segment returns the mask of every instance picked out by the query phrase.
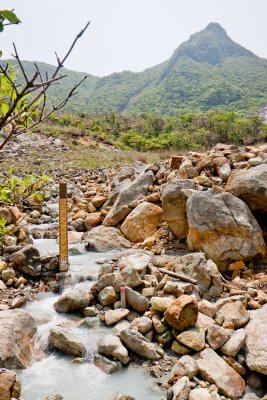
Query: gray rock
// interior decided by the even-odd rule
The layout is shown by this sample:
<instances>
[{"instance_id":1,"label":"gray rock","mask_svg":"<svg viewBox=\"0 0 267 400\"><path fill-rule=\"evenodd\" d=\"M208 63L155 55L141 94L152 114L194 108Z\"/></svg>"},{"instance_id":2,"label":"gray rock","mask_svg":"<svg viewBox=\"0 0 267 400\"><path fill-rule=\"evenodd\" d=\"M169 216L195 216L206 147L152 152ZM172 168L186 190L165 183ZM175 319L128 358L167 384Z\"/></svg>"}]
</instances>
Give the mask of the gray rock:
<instances>
[{"instance_id":1,"label":"gray rock","mask_svg":"<svg viewBox=\"0 0 267 400\"><path fill-rule=\"evenodd\" d=\"M246 362L250 370L258 372L262 374L267 375L267 316L267 303L262 308L250 312L251 319L245 329L247 334L246 341Z\"/></svg>"},{"instance_id":2,"label":"gray rock","mask_svg":"<svg viewBox=\"0 0 267 400\"><path fill-rule=\"evenodd\" d=\"M134 181L123 187L114 204L104 220L103 224L107 226L115 226L121 221L129 214L131 210L129 205L135 201L144 198L147 193L149 187L154 181L154 175L152 171L149 171L145 173L138 176Z\"/></svg>"},{"instance_id":3,"label":"gray rock","mask_svg":"<svg viewBox=\"0 0 267 400\"><path fill-rule=\"evenodd\" d=\"M168 390L167 397L168 400L188 400L188 397L191 389L190 382L188 378L188 377L185 376L181 378Z\"/></svg>"},{"instance_id":4,"label":"gray rock","mask_svg":"<svg viewBox=\"0 0 267 400\"><path fill-rule=\"evenodd\" d=\"M237 301L232 303L228 303L222 306L219 310L216 315L215 320L218 324L222 325L224 321L232 322L234 326L235 330L236 329L241 327L248 322L250 318L250 314L249 313L245 308L240 301Z\"/></svg>"},{"instance_id":5,"label":"gray rock","mask_svg":"<svg viewBox=\"0 0 267 400\"><path fill-rule=\"evenodd\" d=\"M201 328L194 327L184 332L183 332L176 337L177 341L181 343L185 346L192 349L192 350L199 351L203 350L205 346L205 330Z\"/></svg>"},{"instance_id":6,"label":"gray rock","mask_svg":"<svg viewBox=\"0 0 267 400\"><path fill-rule=\"evenodd\" d=\"M99 342L98 343L98 350L100 354L107 356L113 357L120 361L124 364L126 364L129 362L129 358L127 349L124 347L119 338L119 337L109 334L100 338Z\"/></svg>"},{"instance_id":7,"label":"gray rock","mask_svg":"<svg viewBox=\"0 0 267 400\"><path fill-rule=\"evenodd\" d=\"M202 192L194 192L187 202L187 213L189 225L189 232L187 240L190 249L203 251L207 257L214 261L222 271L233 261L240 260L251 260L256 257L261 257L265 255L266 249L261 228L245 203L241 200L229 193L218 193L212 190Z\"/></svg>"},{"instance_id":8,"label":"gray rock","mask_svg":"<svg viewBox=\"0 0 267 400\"><path fill-rule=\"evenodd\" d=\"M95 354L94 357L94 364L100 369L107 374L111 374L120 370L123 368L123 364L119 361L115 361L111 360L110 359L99 354Z\"/></svg>"},{"instance_id":9,"label":"gray rock","mask_svg":"<svg viewBox=\"0 0 267 400\"><path fill-rule=\"evenodd\" d=\"M115 302L117 297L114 288L111 286L107 286L98 294L98 298L101 304L104 306L112 304Z\"/></svg>"},{"instance_id":10,"label":"gray rock","mask_svg":"<svg viewBox=\"0 0 267 400\"><path fill-rule=\"evenodd\" d=\"M65 354L72 355L77 357L81 357L85 354L85 349L83 345L79 339L77 338L75 334L73 334L69 328L57 327L55 328L50 330L49 338L49 342L51 346L64 353Z\"/></svg>"},{"instance_id":11,"label":"gray rock","mask_svg":"<svg viewBox=\"0 0 267 400\"><path fill-rule=\"evenodd\" d=\"M86 238L86 242L87 242L86 246L88 250L100 252L110 251L123 249L131 247L131 243L122 235L119 229L111 227L108 227L101 225L92 229L88 234Z\"/></svg>"},{"instance_id":12,"label":"gray rock","mask_svg":"<svg viewBox=\"0 0 267 400\"><path fill-rule=\"evenodd\" d=\"M256 394L252 393L247 393L243 398L242 396L242 400L260 400L260 399Z\"/></svg>"},{"instance_id":13,"label":"gray rock","mask_svg":"<svg viewBox=\"0 0 267 400\"><path fill-rule=\"evenodd\" d=\"M204 349L200 354L201 358L197 360L199 370L199 374L206 380L211 383L214 383L218 388L220 393L230 398L231 399L235 399L241 397L244 391L245 387L245 382L241 376L220 357L214 350L210 349Z\"/></svg>"},{"instance_id":14,"label":"gray rock","mask_svg":"<svg viewBox=\"0 0 267 400\"><path fill-rule=\"evenodd\" d=\"M160 334L165 332L168 328L162 321L162 318L159 317L159 315L153 315L152 320L153 326L156 332Z\"/></svg>"},{"instance_id":15,"label":"gray rock","mask_svg":"<svg viewBox=\"0 0 267 400\"><path fill-rule=\"evenodd\" d=\"M121 258L119 262L119 267L122 269L129 266L132 267L139 273L145 272L148 265L151 259L151 255L150 255L143 253L135 253Z\"/></svg>"},{"instance_id":16,"label":"gray rock","mask_svg":"<svg viewBox=\"0 0 267 400\"><path fill-rule=\"evenodd\" d=\"M192 253L181 257L161 256L159 257L159 261L162 259L163 265L167 263L173 267L174 271L178 273L182 273L189 277L194 278L197 282L200 294L205 299L209 299L220 296L223 290L221 278L220 274L216 265L212 260L207 260L204 253ZM185 288L185 293L187 293Z\"/></svg>"},{"instance_id":17,"label":"gray rock","mask_svg":"<svg viewBox=\"0 0 267 400\"><path fill-rule=\"evenodd\" d=\"M203 388L197 388L192 390L189 395L189 400L212 400L211 394L210 393L207 389Z\"/></svg>"},{"instance_id":18,"label":"gray rock","mask_svg":"<svg viewBox=\"0 0 267 400\"><path fill-rule=\"evenodd\" d=\"M56 395L50 395L46 396L44 400L65 400L62 398L64 397L59 394L54 394Z\"/></svg>"},{"instance_id":19,"label":"gray rock","mask_svg":"<svg viewBox=\"0 0 267 400\"><path fill-rule=\"evenodd\" d=\"M187 199L182 190L185 189L194 189L196 185L195 184L194 180L182 179L176 179L171 182L163 185L162 194L162 203L164 218L167 223L170 227L173 232L178 239L186 239L188 232L188 225L186 211L186 203Z\"/></svg>"},{"instance_id":20,"label":"gray rock","mask_svg":"<svg viewBox=\"0 0 267 400\"><path fill-rule=\"evenodd\" d=\"M242 295L237 295L221 298L217 300L215 304L216 304L217 309L219 310L223 305L231 303L238 301L242 303L245 308L247 307L247 295L245 294L240 294Z\"/></svg>"},{"instance_id":21,"label":"gray rock","mask_svg":"<svg viewBox=\"0 0 267 400\"><path fill-rule=\"evenodd\" d=\"M148 310L150 305L150 303L148 299L144 296L129 287L126 287L126 301L127 305L129 304L133 309L137 311L144 312Z\"/></svg>"},{"instance_id":22,"label":"gray rock","mask_svg":"<svg viewBox=\"0 0 267 400\"><path fill-rule=\"evenodd\" d=\"M263 164L247 169L242 169L234 170L231 175L227 182L226 191L230 191L234 195L243 199L247 204L252 211L257 209L267 213L267 164Z\"/></svg>"},{"instance_id":23,"label":"gray rock","mask_svg":"<svg viewBox=\"0 0 267 400\"><path fill-rule=\"evenodd\" d=\"M32 317L23 311L15 309L16 310L5 310L0 312L0 367L9 368L7 369L25 368L29 366L32 360L31 343L33 337L36 332L37 328L36 324Z\"/></svg>"},{"instance_id":24,"label":"gray rock","mask_svg":"<svg viewBox=\"0 0 267 400\"><path fill-rule=\"evenodd\" d=\"M131 328L137 329L141 334L145 334L151 330L152 326L152 321L150 318L146 317L139 317L141 318L136 318L131 322L130 327Z\"/></svg>"},{"instance_id":25,"label":"gray rock","mask_svg":"<svg viewBox=\"0 0 267 400\"><path fill-rule=\"evenodd\" d=\"M167 308L171 306L175 299L171 297L152 297L150 301L152 310L164 312L168 309Z\"/></svg>"},{"instance_id":26,"label":"gray rock","mask_svg":"<svg viewBox=\"0 0 267 400\"><path fill-rule=\"evenodd\" d=\"M73 290L64 294L58 298L54 305L55 310L60 313L65 313L69 312L86 307L92 303L93 299L94 299L92 294L84 290L78 289L73 289Z\"/></svg>"},{"instance_id":27,"label":"gray rock","mask_svg":"<svg viewBox=\"0 0 267 400\"><path fill-rule=\"evenodd\" d=\"M222 328L221 326L214 324L208 326L206 338L209 345L213 350L216 350L222 347L227 341L231 335L232 331L228 329Z\"/></svg>"},{"instance_id":28,"label":"gray rock","mask_svg":"<svg viewBox=\"0 0 267 400\"><path fill-rule=\"evenodd\" d=\"M15 263L16 269L17 269L21 272L32 277L36 277L40 276L41 272L41 265L40 254L37 248L36 248L32 245L30 244L25 246L20 250L10 255L10 261Z\"/></svg>"},{"instance_id":29,"label":"gray rock","mask_svg":"<svg viewBox=\"0 0 267 400\"><path fill-rule=\"evenodd\" d=\"M227 356L236 357L236 356L244 345L245 344L246 336L246 332L244 328L243 328L236 330L231 336L229 340L225 343L221 349L221 352Z\"/></svg>"},{"instance_id":30,"label":"gray rock","mask_svg":"<svg viewBox=\"0 0 267 400\"><path fill-rule=\"evenodd\" d=\"M124 329L118 334L123 344L129 349L135 353L145 358L153 360L158 360L163 357L164 351L156 344L152 343L141 334L134 329Z\"/></svg>"},{"instance_id":31,"label":"gray rock","mask_svg":"<svg viewBox=\"0 0 267 400\"><path fill-rule=\"evenodd\" d=\"M202 300L202 301L198 303L198 308L201 313L206 315L212 318L213 318L218 310L216 303L212 303L207 300Z\"/></svg>"},{"instance_id":32,"label":"gray rock","mask_svg":"<svg viewBox=\"0 0 267 400\"><path fill-rule=\"evenodd\" d=\"M92 307L87 307L83 309L83 315L86 317L93 317L100 313L99 312L95 306L90 306Z\"/></svg>"},{"instance_id":33,"label":"gray rock","mask_svg":"<svg viewBox=\"0 0 267 400\"><path fill-rule=\"evenodd\" d=\"M129 309L119 308L114 310L109 310L105 312L105 322L109 327L109 325L113 325L115 324L126 317L129 313Z\"/></svg>"},{"instance_id":34,"label":"gray rock","mask_svg":"<svg viewBox=\"0 0 267 400\"><path fill-rule=\"evenodd\" d=\"M107 273L103 275L98 279L98 280L93 286L91 289L92 293L97 293L101 292L104 288L109 286L113 286L116 275L115 273Z\"/></svg>"},{"instance_id":35,"label":"gray rock","mask_svg":"<svg viewBox=\"0 0 267 400\"><path fill-rule=\"evenodd\" d=\"M198 366L196 360L192 357L185 355L180 358L174 365L170 374L168 378L168 383L173 383L177 381L177 379L179 379L184 376L186 376L190 379L197 375L198 371Z\"/></svg>"},{"instance_id":36,"label":"gray rock","mask_svg":"<svg viewBox=\"0 0 267 400\"><path fill-rule=\"evenodd\" d=\"M220 167L218 171L218 174L221 179L225 182L226 182L229 177L230 176L232 171L231 170L230 164L228 163L226 163Z\"/></svg>"},{"instance_id":37,"label":"gray rock","mask_svg":"<svg viewBox=\"0 0 267 400\"><path fill-rule=\"evenodd\" d=\"M110 193L109 197L103 206L105 208L113 206L121 191L129 186L130 183L131 185L131 179L125 179L124 181L116 183L116 185L112 192Z\"/></svg>"},{"instance_id":38,"label":"gray rock","mask_svg":"<svg viewBox=\"0 0 267 400\"><path fill-rule=\"evenodd\" d=\"M131 396L125 395L119 395L113 400L135 400L135 398Z\"/></svg>"},{"instance_id":39,"label":"gray rock","mask_svg":"<svg viewBox=\"0 0 267 400\"><path fill-rule=\"evenodd\" d=\"M119 336L119 334L123 329L127 329L130 328L130 323L126 320L122 320L120 321L114 326L113 330L116 335Z\"/></svg>"},{"instance_id":40,"label":"gray rock","mask_svg":"<svg viewBox=\"0 0 267 400\"><path fill-rule=\"evenodd\" d=\"M121 286L128 286L132 288L136 288L142 284L142 281L139 275L134 267L130 266L121 270L121 271L116 277L113 284L115 291L119 291Z\"/></svg>"}]
</instances>

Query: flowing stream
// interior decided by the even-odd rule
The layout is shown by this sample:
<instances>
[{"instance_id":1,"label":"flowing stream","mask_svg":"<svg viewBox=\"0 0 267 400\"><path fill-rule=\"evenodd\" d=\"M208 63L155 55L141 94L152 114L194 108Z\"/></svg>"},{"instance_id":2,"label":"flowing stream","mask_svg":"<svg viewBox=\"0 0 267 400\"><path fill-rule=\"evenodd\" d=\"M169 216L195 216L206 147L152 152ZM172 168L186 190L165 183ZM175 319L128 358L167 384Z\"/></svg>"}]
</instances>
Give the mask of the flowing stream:
<instances>
[{"instance_id":1,"label":"flowing stream","mask_svg":"<svg viewBox=\"0 0 267 400\"><path fill-rule=\"evenodd\" d=\"M65 314L59 314L55 311L53 306L59 295L48 293L39 293L34 301L26 303L25 309L36 321L38 325L35 346L36 359L32 366L19 372L22 385L22 393L21 400L42 400L48 395L61 394L65 400L112 400L118 394L132 395L136 400L159 400L163 398L163 394L158 388L155 382L143 366L137 367L129 366L118 372L108 376L93 364L93 355L97 350L97 341L104 333L112 333L112 329L99 322L97 317L90 319L90 324L78 328L75 324L79 319L73 315ZM87 362L82 364L71 363L72 357L65 356L57 352L48 353L48 337L50 329L64 322L85 345ZM101 258L112 258L112 253L87 253L70 256L70 279L72 286L82 286L89 289L93 279L97 277L97 273L100 265L95 262ZM38 239L34 243L43 255L55 254L58 250L58 245L54 239ZM66 287L65 291L71 289Z\"/></svg>"}]
</instances>

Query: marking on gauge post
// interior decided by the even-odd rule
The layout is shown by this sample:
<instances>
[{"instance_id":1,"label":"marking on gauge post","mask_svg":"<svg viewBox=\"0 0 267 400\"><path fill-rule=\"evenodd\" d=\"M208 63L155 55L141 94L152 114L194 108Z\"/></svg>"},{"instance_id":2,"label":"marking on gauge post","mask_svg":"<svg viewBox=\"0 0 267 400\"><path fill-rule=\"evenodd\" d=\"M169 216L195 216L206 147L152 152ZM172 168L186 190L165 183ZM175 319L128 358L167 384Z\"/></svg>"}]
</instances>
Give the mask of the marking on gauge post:
<instances>
[{"instance_id":1,"label":"marking on gauge post","mask_svg":"<svg viewBox=\"0 0 267 400\"><path fill-rule=\"evenodd\" d=\"M59 186L60 197L59 202L59 253L60 257L59 264L59 268L60 272L67 272L69 264L68 257L68 238L67 215L67 183L60 183Z\"/></svg>"}]
</instances>

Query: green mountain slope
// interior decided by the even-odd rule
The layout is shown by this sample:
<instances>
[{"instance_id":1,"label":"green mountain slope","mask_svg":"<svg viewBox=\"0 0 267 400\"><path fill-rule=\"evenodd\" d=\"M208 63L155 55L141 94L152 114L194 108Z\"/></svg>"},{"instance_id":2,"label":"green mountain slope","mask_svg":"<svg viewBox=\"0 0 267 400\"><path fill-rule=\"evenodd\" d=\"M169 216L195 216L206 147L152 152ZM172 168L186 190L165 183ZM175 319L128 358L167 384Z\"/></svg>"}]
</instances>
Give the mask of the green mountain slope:
<instances>
[{"instance_id":1,"label":"green mountain slope","mask_svg":"<svg viewBox=\"0 0 267 400\"><path fill-rule=\"evenodd\" d=\"M99 79L99 78L93 76L86 73L73 71L63 68L59 74L67 76L49 89L49 102L56 104L66 97L71 89L87 75L87 79L80 85L78 92L75 96L71 98L65 110L74 112L87 111L88 107L88 103L91 96L93 94L94 88ZM55 66L46 63L36 62L44 80L46 79L46 75L51 78L56 68ZM24 69L28 77L32 77L36 71L34 62L26 61L22 61ZM1 60L0 62L3 66L7 63L14 65L16 70L20 71L15 60ZM22 84L26 83L22 75L18 74L18 81Z\"/></svg>"},{"instance_id":2,"label":"green mountain slope","mask_svg":"<svg viewBox=\"0 0 267 400\"><path fill-rule=\"evenodd\" d=\"M163 68L158 81L151 87L144 90L131 106L129 112L151 111L166 114L175 114L183 112L207 111L212 108L223 110L236 111L243 113L250 112L267 102L267 60L261 59L241 46L232 41L220 25L213 23L208 25L206 29L193 35L175 51L173 55Z\"/></svg>"},{"instance_id":3,"label":"green mountain slope","mask_svg":"<svg viewBox=\"0 0 267 400\"><path fill-rule=\"evenodd\" d=\"M139 73L127 72L117 73L101 78L90 76L80 88L78 96L67 105L67 110L72 111L95 112L107 112L114 111L132 114L139 114L145 112L155 112L164 115L176 115L187 112L197 112L212 109L227 111L236 111L243 115L253 112L267 103L267 60L258 57L248 50L233 41L219 24L211 23L203 30L193 35L176 49L168 61ZM75 82L79 81L84 74L66 70L68 77L61 83L60 88L56 86L51 89L53 100L63 96ZM38 63L43 68L52 71L53 67L46 64ZM34 67L32 62L24 62L26 68L30 70Z\"/></svg>"}]
</instances>

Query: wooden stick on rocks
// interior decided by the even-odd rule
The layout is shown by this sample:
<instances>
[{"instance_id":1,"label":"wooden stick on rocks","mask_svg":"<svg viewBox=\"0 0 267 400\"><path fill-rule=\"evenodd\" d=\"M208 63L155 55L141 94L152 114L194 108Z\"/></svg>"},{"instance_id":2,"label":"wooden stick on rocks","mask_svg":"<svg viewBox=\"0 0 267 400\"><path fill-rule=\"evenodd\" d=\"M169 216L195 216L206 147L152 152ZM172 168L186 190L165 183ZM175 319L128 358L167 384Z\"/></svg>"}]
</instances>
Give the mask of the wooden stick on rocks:
<instances>
[{"instance_id":1,"label":"wooden stick on rocks","mask_svg":"<svg viewBox=\"0 0 267 400\"><path fill-rule=\"evenodd\" d=\"M166 274L174 278L176 278L183 281L188 282L192 284L197 284L197 281L194 279L190 278L185 275L178 273L173 272L165 269L163 268L159 268L159 271L164 274Z\"/></svg>"}]
</instances>

